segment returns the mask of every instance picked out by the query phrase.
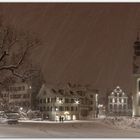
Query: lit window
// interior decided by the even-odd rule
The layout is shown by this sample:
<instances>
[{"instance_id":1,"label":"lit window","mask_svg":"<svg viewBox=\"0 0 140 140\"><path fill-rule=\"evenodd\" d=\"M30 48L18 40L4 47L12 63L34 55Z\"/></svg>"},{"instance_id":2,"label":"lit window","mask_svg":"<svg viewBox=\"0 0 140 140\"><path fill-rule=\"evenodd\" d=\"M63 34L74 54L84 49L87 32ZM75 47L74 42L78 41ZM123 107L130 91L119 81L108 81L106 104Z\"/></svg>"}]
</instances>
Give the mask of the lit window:
<instances>
[{"instance_id":1,"label":"lit window","mask_svg":"<svg viewBox=\"0 0 140 140\"><path fill-rule=\"evenodd\" d=\"M115 99L113 97L112 102L115 103Z\"/></svg>"},{"instance_id":2,"label":"lit window","mask_svg":"<svg viewBox=\"0 0 140 140\"><path fill-rule=\"evenodd\" d=\"M73 115L73 120L76 120L76 115Z\"/></svg>"}]
</instances>

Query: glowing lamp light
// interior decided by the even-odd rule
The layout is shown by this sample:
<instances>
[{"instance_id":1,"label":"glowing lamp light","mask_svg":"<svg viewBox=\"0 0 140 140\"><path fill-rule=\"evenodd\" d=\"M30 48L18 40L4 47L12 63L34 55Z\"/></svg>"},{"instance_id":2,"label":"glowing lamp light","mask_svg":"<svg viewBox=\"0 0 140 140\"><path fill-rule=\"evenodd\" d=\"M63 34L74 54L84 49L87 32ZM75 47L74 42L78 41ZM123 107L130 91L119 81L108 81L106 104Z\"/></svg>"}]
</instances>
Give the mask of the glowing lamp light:
<instances>
[{"instance_id":1,"label":"glowing lamp light","mask_svg":"<svg viewBox=\"0 0 140 140\"><path fill-rule=\"evenodd\" d=\"M23 109L23 107L20 107L21 112Z\"/></svg>"},{"instance_id":2,"label":"glowing lamp light","mask_svg":"<svg viewBox=\"0 0 140 140\"><path fill-rule=\"evenodd\" d=\"M62 100L59 100L59 103L62 104Z\"/></svg>"},{"instance_id":3,"label":"glowing lamp light","mask_svg":"<svg viewBox=\"0 0 140 140\"><path fill-rule=\"evenodd\" d=\"M79 101L75 101L76 104L79 104Z\"/></svg>"},{"instance_id":4,"label":"glowing lamp light","mask_svg":"<svg viewBox=\"0 0 140 140\"><path fill-rule=\"evenodd\" d=\"M137 93L140 95L140 92Z\"/></svg>"},{"instance_id":5,"label":"glowing lamp light","mask_svg":"<svg viewBox=\"0 0 140 140\"><path fill-rule=\"evenodd\" d=\"M101 104L98 105L99 108L104 106Z\"/></svg>"},{"instance_id":6,"label":"glowing lamp light","mask_svg":"<svg viewBox=\"0 0 140 140\"><path fill-rule=\"evenodd\" d=\"M56 108L56 111L58 111L58 108Z\"/></svg>"},{"instance_id":7,"label":"glowing lamp light","mask_svg":"<svg viewBox=\"0 0 140 140\"><path fill-rule=\"evenodd\" d=\"M69 112L67 111L64 112L65 115L69 115Z\"/></svg>"},{"instance_id":8,"label":"glowing lamp light","mask_svg":"<svg viewBox=\"0 0 140 140\"><path fill-rule=\"evenodd\" d=\"M29 89L32 89L31 85L30 87L29 85Z\"/></svg>"}]
</instances>

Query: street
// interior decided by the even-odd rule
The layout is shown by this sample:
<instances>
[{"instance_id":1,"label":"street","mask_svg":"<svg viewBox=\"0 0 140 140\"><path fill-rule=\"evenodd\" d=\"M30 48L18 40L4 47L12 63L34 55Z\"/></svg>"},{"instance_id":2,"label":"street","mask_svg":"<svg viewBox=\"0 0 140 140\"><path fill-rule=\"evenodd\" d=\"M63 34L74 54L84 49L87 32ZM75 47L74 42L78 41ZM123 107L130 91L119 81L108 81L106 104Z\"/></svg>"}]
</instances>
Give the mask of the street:
<instances>
[{"instance_id":1,"label":"street","mask_svg":"<svg viewBox=\"0 0 140 140\"><path fill-rule=\"evenodd\" d=\"M58 123L52 122L48 123L44 123L36 122L38 123L28 122L21 122L17 125L13 125L1 124L0 127L0 137L5 138L11 137L12 138L16 137L27 138L122 138L127 137L125 138L139 137L140 139L140 131L138 130L121 130L102 123L99 121L79 121L75 122L70 122Z\"/></svg>"}]
</instances>

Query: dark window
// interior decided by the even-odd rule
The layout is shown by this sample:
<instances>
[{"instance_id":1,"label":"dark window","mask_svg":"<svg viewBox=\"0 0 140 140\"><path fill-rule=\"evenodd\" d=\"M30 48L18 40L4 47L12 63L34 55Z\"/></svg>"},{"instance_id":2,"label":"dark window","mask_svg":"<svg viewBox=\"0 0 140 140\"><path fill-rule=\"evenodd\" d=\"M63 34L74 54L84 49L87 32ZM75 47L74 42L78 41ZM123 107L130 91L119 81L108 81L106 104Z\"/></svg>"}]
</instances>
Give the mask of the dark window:
<instances>
[{"instance_id":1,"label":"dark window","mask_svg":"<svg viewBox=\"0 0 140 140\"><path fill-rule=\"evenodd\" d=\"M50 98L47 98L47 102L50 103Z\"/></svg>"},{"instance_id":2,"label":"dark window","mask_svg":"<svg viewBox=\"0 0 140 140\"><path fill-rule=\"evenodd\" d=\"M71 99L71 103L74 103L74 99Z\"/></svg>"},{"instance_id":3,"label":"dark window","mask_svg":"<svg viewBox=\"0 0 140 140\"><path fill-rule=\"evenodd\" d=\"M65 98L65 103L69 103L69 99L67 98Z\"/></svg>"},{"instance_id":4,"label":"dark window","mask_svg":"<svg viewBox=\"0 0 140 140\"><path fill-rule=\"evenodd\" d=\"M140 79L138 82L139 90L140 93Z\"/></svg>"},{"instance_id":5,"label":"dark window","mask_svg":"<svg viewBox=\"0 0 140 140\"><path fill-rule=\"evenodd\" d=\"M50 110L51 111L53 111L53 107L51 105Z\"/></svg>"},{"instance_id":6,"label":"dark window","mask_svg":"<svg viewBox=\"0 0 140 140\"><path fill-rule=\"evenodd\" d=\"M119 102L121 103L121 98L119 98Z\"/></svg>"},{"instance_id":7,"label":"dark window","mask_svg":"<svg viewBox=\"0 0 140 140\"><path fill-rule=\"evenodd\" d=\"M93 98L93 95L90 95L90 98Z\"/></svg>"},{"instance_id":8,"label":"dark window","mask_svg":"<svg viewBox=\"0 0 140 140\"><path fill-rule=\"evenodd\" d=\"M69 107L67 105L65 108L65 111L69 111Z\"/></svg>"},{"instance_id":9,"label":"dark window","mask_svg":"<svg viewBox=\"0 0 140 140\"><path fill-rule=\"evenodd\" d=\"M126 100L124 97L124 103L126 103L127 98Z\"/></svg>"},{"instance_id":10,"label":"dark window","mask_svg":"<svg viewBox=\"0 0 140 140\"><path fill-rule=\"evenodd\" d=\"M49 106L47 106L47 111L49 111Z\"/></svg>"},{"instance_id":11,"label":"dark window","mask_svg":"<svg viewBox=\"0 0 140 140\"><path fill-rule=\"evenodd\" d=\"M45 106L44 105L43 110L45 110Z\"/></svg>"},{"instance_id":12,"label":"dark window","mask_svg":"<svg viewBox=\"0 0 140 140\"><path fill-rule=\"evenodd\" d=\"M59 109L60 111L64 111L64 107L60 106Z\"/></svg>"},{"instance_id":13,"label":"dark window","mask_svg":"<svg viewBox=\"0 0 140 140\"><path fill-rule=\"evenodd\" d=\"M124 105L124 109L126 109L126 105Z\"/></svg>"},{"instance_id":14,"label":"dark window","mask_svg":"<svg viewBox=\"0 0 140 140\"><path fill-rule=\"evenodd\" d=\"M25 86L23 86L22 89L25 90Z\"/></svg>"},{"instance_id":15,"label":"dark window","mask_svg":"<svg viewBox=\"0 0 140 140\"><path fill-rule=\"evenodd\" d=\"M117 109L117 105L115 103L114 108L115 109Z\"/></svg>"},{"instance_id":16,"label":"dark window","mask_svg":"<svg viewBox=\"0 0 140 140\"><path fill-rule=\"evenodd\" d=\"M58 91L62 96L64 94L64 90L63 89L59 89Z\"/></svg>"},{"instance_id":17,"label":"dark window","mask_svg":"<svg viewBox=\"0 0 140 140\"><path fill-rule=\"evenodd\" d=\"M25 94L24 93L23 98L29 98L30 95L29 94Z\"/></svg>"},{"instance_id":18,"label":"dark window","mask_svg":"<svg viewBox=\"0 0 140 140\"><path fill-rule=\"evenodd\" d=\"M51 98L51 102L54 103L56 102L56 98Z\"/></svg>"},{"instance_id":19,"label":"dark window","mask_svg":"<svg viewBox=\"0 0 140 140\"><path fill-rule=\"evenodd\" d=\"M42 99L40 99L40 103L42 103Z\"/></svg>"},{"instance_id":20,"label":"dark window","mask_svg":"<svg viewBox=\"0 0 140 140\"><path fill-rule=\"evenodd\" d=\"M119 109L122 109L122 105L119 105Z\"/></svg>"},{"instance_id":21,"label":"dark window","mask_svg":"<svg viewBox=\"0 0 140 140\"><path fill-rule=\"evenodd\" d=\"M111 111L113 108L112 103L110 106Z\"/></svg>"},{"instance_id":22,"label":"dark window","mask_svg":"<svg viewBox=\"0 0 140 140\"><path fill-rule=\"evenodd\" d=\"M42 111L42 107L40 107L40 111Z\"/></svg>"},{"instance_id":23,"label":"dark window","mask_svg":"<svg viewBox=\"0 0 140 140\"><path fill-rule=\"evenodd\" d=\"M14 93L13 98L16 99L21 98L21 95L15 94Z\"/></svg>"},{"instance_id":24,"label":"dark window","mask_svg":"<svg viewBox=\"0 0 140 140\"><path fill-rule=\"evenodd\" d=\"M46 103L46 99L43 99L43 103Z\"/></svg>"},{"instance_id":25,"label":"dark window","mask_svg":"<svg viewBox=\"0 0 140 140\"><path fill-rule=\"evenodd\" d=\"M91 107L90 106L89 111L92 111L93 109L93 107Z\"/></svg>"},{"instance_id":26,"label":"dark window","mask_svg":"<svg viewBox=\"0 0 140 140\"><path fill-rule=\"evenodd\" d=\"M73 95L74 94L73 91L70 91L70 94Z\"/></svg>"},{"instance_id":27,"label":"dark window","mask_svg":"<svg viewBox=\"0 0 140 140\"><path fill-rule=\"evenodd\" d=\"M74 107L72 105L71 110L72 111L74 111Z\"/></svg>"},{"instance_id":28,"label":"dark window","mask_svg":"<svg viewBox=\"0 0 140 140\"><path fill-rule=\"evenodd\" d=\"M56 90L54 89L51 90L55 93L56 93Z\"/></svg>"}]
</instances>

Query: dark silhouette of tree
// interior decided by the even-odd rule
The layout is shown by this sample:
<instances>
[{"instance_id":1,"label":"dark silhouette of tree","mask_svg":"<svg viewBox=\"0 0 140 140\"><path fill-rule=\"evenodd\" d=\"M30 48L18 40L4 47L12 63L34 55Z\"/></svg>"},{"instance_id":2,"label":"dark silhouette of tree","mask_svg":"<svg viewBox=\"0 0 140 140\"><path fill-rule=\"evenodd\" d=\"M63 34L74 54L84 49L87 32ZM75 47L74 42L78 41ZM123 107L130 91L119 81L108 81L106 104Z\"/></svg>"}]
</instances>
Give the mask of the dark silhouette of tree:
<instances>
[{"instance_id":1,"label":"dark silhouette of tree","mask_svg":"<svg viewBox=\"0 0 140 140\"><path fill-rule=\"evenodd\" d=\"M38 47L41 44L39 39L33 34L29 32L20 30L9 24L6 24L4 21L2 16L0 16L0 78L0 90L4 90L2 89L8 90L9 86L15 82L19 79L23 81L26 81L32 77L34 77L36 74L37 69L34 67L33 66L31 62L31 54L34 48ZM7 105L7 101L3 100L3 107L5 108ZM0 92L1 99L3 99L1 94Z\"/></svg>"},{"instance_id":2,"label":"dark silhouette of tree","mask_svg":"<svg viewBox=\"0 0 140 140\"><path fill-rule=\"evenodd\" d=\"M11 74L13 77L17 77L25 80L26 79L30 76L29 75L28 71L30 71L30 66L29 68L30 62L30 55L32 50L36 47L40 45L40 41L32 34L28 32L22 31L17 29L13 26L11 25L7 25L4 21L2 17L0 17L0 72L1 80L0 82L2 85L5 78L6 77L11 77Z\"/></svg>"}]
</instances>

